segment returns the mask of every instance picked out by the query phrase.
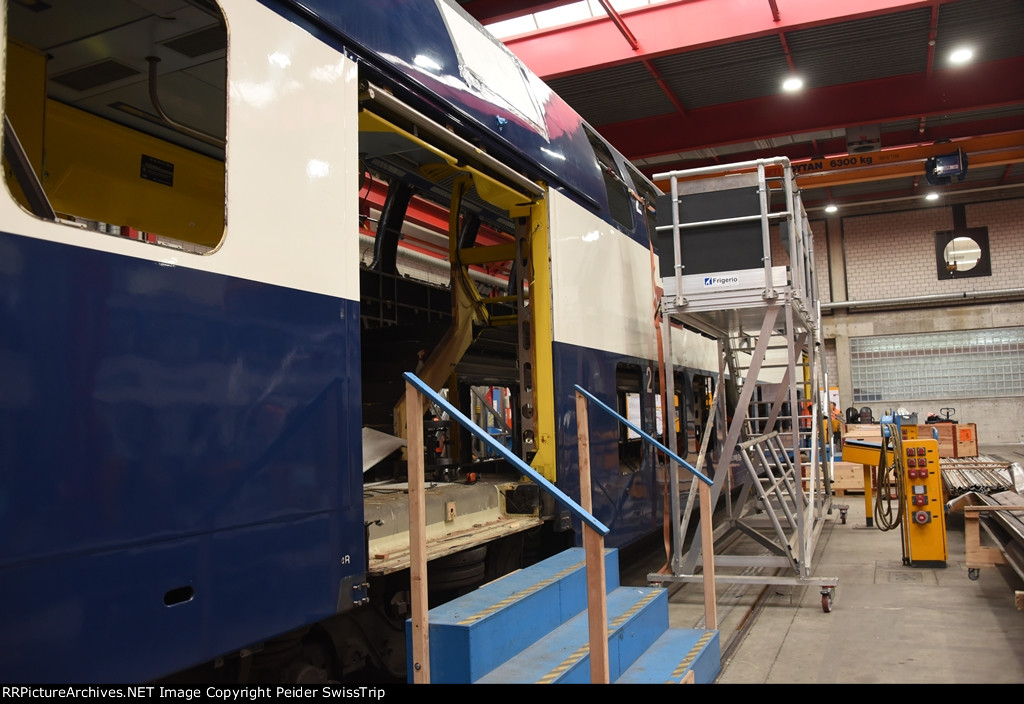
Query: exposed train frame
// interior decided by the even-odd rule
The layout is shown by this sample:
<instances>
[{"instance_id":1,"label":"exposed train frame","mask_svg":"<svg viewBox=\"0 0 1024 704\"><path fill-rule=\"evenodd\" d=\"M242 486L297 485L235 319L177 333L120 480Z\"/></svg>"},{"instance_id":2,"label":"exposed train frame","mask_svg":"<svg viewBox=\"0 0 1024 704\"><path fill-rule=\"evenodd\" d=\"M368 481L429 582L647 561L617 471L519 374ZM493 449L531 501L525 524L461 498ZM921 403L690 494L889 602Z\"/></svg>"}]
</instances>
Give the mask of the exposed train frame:
<instances>
[{"instance_id":1,"label":"exposed train frame","mask_svg":"<svg viewBox=\"0 0 1024 704\"><path fill-rule=\"evenodd\" d=\"M0 194L0 518L0 585L11 608L0 627L0 674L6 682L131 682L154 681L291 682L404 677L408 579L403 548L402 371L413 371L501 433L517 453L569 495L578 498L573 385L578 384L661 437L662 377L671 367L679 412L678 453L694 458L719 369L713 340L672 327L674 360L660 360L657 254L652 245L654 186L452 1L110 0L97 7L72 0L6 3L0 22L4 42L5 192ZM437 517L431 544L438 600L574 543L578 531L555 507L439 418L423 419L437 443L429 456ZM611 531L609 546L627 546L664 526L667 474L656 456L609 419L595 418L592 426L594 513Z\"/></svg>"}]
</instances>

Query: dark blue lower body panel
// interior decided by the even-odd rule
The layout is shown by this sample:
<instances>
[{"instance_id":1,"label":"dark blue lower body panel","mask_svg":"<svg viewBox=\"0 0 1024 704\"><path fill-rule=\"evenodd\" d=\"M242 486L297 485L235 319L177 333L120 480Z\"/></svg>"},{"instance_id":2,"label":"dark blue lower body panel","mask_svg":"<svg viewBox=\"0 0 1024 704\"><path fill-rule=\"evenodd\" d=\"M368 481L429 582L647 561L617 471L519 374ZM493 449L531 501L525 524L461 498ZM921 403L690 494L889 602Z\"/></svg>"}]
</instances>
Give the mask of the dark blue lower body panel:
<instances>
[{"instance_id":1,"label":"dark blue lower body panel","mask_svg":"<svg viewBox=\"0 0 1024 704\"><path fill-rule=\"evenodd\" d=\"M283 523L257 526L101 553L65 558L4 571L6 612L0 656L4 681L41 683L149 681L295 628L316 616L323 617L336 612L339 595L328 587L339 580L328 562L332 516L324 515ZM40 595L53 597L43 602Z\"/></svg>"},{"instance_id":2,"label":"dark blue lower body panel","mask_svg":"<svg viewBox=\"0 0 1024 704\"><path fill-rule=\"evenodd\" d=\"M624 547L662 527L665 498L665 473L656 471L652 448L636 442L637 454L624 462L620 452L620 443L626 430L611 416L595 407L589 411L591 476L593 491L593 515L611 530L605 540L608 547ZM649 388L644 384L645 375L657 370L657 360L647 360L557 342L554 347L555 389L555 412L559 421L557 459L559 468L577 468L578 460L575 390L577 384L625 416L617 401L617 379L634 377L641 417L636 424L653 436L656 432L656 407L653 384ZM563 470L558 478L558 486L576 500L579 496L579 479L573 472Z\"/></svg>"},{"instance_id":3,"label":"dark blue lower body panel","mask_svg":"<svg viewBox=\"0 0 1024 704\"><path fill-rule=\"evenodd\" d=\"M358 302L97 251L0 233L0 328L0 535L0 593L7 608L0 622L0 679L7 682L138 682L160 677L324 618L352 605L365 568L362 486Z\"/></svg>"},{"instance_id":4,"label":"dark blue lower body panel","mask_svg":"<svg viewBox=\"0 0 1024 704\"><path fill-rule=\"evenodd\" d=\"M579 500L579 478L574 472L579 465L575 389L577 384L667 446L668 441L657 432L659 362L562 343L554 343L555 415L558 420L557 439L558 486L575 500ZM669 480L665 467L659 468L654 447L641 441L609 414L591 404L589 422L593 515L611 530L605 540L608 547L625 547L663 528ZM700 444L693 427L693 380L695 375L712 376L707 370L675 368L676 387L681 407L681 419L688 440L680 439L678 453L684 460L696 464L696 453L687 451L687 445ZM712 478L719 451L712 448L701 471ZM683 494L690 485L690 474L680 469L680 489ZM630 411L620 401L628 393L634 397ZM735 479L742 467L734 462L732 469ZM719 434L725 423L718 423Z\"/></svg>"}]
</instances>

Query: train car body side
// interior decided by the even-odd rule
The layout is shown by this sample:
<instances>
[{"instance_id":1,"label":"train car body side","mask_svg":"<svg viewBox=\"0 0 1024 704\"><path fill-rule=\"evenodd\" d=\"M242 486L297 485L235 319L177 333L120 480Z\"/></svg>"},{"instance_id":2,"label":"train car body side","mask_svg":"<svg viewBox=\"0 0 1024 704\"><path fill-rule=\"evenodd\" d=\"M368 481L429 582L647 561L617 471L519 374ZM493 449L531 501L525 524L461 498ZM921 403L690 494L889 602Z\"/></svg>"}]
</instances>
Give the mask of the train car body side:
<instances>
[{"instance_id":1,"label":"train car body side","mask_svg":"<svg viewBox=\"0 0 1024 704\"><path fill-rule=\"evenodd\" d=\"M489 416L513 450L575 499L579 494L573 385L581 385L655 435L663 435L659 391L666 368L676 375L682 454L693 458L716 373L707 341L680 331L675 360L660 363L656 312L659 281L650 230L655 188L453 1L191 0L166 16L142 3L50 0L35 7L9 2L4 9L5 184L0 200L0 527L0 585L13 608L0 626L0 677L9 682L143 682L180 676L203 681L271 682L358 677L365 667L404 680L404 624L408 614L407 508L402 501L403 373L418 367L464 408L485 397L508 405ZM498 463L474 450L445 419L428 414L422 421L433 439L432 566L450 589L470 589L580 538L509 470L476 482ZM611 419L591 414L596 517L612 528L609 545L626 546L662 526L666 478L653 453ZM386 462L367 461L366 429L387 437ZM154 94L183 122L166 117Z\"/></svg>"},{"instance_id":2,"label":"train car body side","mask_svg":"<svg viewBox=\"0 0 1024 704\"><path fill-rule=\"evenodd\" d=\"M5 194L0 199L0 290L3 327L0 415L3 491L0 528L7 537L0 561L5 596L12 605L0 628L0 665L4 681L145 681L348 609L365 597L361 477L345 468L360 465L357 247L354 240L338 237L338 218L355 221L357 184L348 145L355 142L355 110L357 91L352 64L330 83L288 80L332 64L344 70L347 61L294 26L277 21L261 5L228 0L222 5L234 30L229 49L232 80L223 239L214 255L200 256L32 216ZM292 45L289 69L266 62L268 45ZM296 112L302 103L321 106L317 111ZM169 186L148 180L146 187L167 190Z\"/></svg>"}]
</instances>

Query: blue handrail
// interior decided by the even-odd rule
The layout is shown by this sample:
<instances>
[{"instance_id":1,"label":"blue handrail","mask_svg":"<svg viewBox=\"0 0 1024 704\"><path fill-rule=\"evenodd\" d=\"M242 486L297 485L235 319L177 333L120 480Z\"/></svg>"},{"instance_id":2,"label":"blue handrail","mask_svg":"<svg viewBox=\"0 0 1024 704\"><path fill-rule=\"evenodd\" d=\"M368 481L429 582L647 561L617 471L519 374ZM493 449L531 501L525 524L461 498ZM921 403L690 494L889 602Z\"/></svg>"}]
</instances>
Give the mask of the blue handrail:
<instances>
[{"instance_id":1,"label":"blue handrail","mask_svg":"<svg viewBox=\"0 0 1024 704\"><path fill-rule=\"evenodd\" d=\"M406 372L402 375L406 380L455 419L466 429L481 440L520 471L549 492L557 502L574 514L581 520L602 536L607 536L609 529L521 459L495 440L482 428L472 421L412 373Z\"/></svg>"},{"instance_id":2,"label":"blue handrail","mask_svg":"<svg viewBox=\"0 0 1024 704\"><path fill-rule=\"evenodd\" d=\"M576 384L574 388L603 410L638 434L644 439L665 453L674 461L687 469L699 479L709 486L713 486L713 481L694 467L688 463L650 435L622 416L595 396Z\"/></svg>"}]
</instances>

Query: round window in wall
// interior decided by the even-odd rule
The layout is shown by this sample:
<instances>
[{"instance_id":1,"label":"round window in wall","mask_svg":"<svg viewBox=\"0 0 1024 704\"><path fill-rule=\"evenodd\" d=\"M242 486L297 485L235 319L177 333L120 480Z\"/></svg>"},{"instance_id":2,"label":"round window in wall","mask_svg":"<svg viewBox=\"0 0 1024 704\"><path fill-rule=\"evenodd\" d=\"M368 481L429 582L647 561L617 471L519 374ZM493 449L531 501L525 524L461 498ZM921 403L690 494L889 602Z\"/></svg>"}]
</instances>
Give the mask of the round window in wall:
<instances>
[{"instance_id":1,"label":"round window in wall","mask_svg":"<svg viewBox=\"0 0 1024 704\"><path fill-rule=\"evenodd\" d=\"M973 238L964 236L957 236L947 243L943 252L946 268L949 272L966 272L972 270L978 263L982 254L981 246Z\"/></svg>"},{"instance_id":2,"label":"round window in wall","mask_svg":"<svg viewBox=\"0 0 1024 704\"><path fill-rule=\"evenodd\" d=\"M952 210L954 229L935 232L935 258L937 270L937 279L942 280L992 276L992 267L989 246L988 226L966 227L966 210L964 205L953 205Z\"/></svg>"}]
</instances>

